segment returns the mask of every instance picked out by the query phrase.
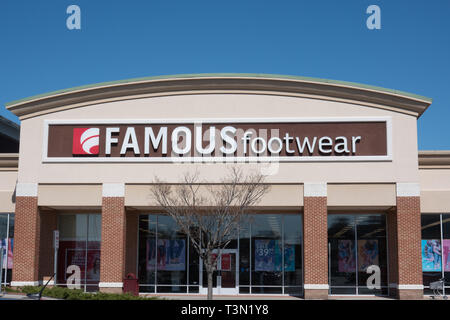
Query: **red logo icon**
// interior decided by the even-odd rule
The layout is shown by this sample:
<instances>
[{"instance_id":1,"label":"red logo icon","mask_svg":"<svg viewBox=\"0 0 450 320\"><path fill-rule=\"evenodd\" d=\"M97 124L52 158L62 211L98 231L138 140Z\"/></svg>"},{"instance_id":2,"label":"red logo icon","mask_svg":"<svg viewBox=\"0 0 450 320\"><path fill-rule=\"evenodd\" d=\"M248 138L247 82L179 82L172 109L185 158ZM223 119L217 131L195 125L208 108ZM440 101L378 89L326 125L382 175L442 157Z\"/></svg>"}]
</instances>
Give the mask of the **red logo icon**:
<instances>
[{"instance_id":1,"label":"red logo icon","mask_svg":"<svg viewBox=\"0 0 450 320\"><path fill-rule=\"evenodd\" d=\"M99 155L99 128L73 128L73 155Z\"/></svg>"}]
</instances>

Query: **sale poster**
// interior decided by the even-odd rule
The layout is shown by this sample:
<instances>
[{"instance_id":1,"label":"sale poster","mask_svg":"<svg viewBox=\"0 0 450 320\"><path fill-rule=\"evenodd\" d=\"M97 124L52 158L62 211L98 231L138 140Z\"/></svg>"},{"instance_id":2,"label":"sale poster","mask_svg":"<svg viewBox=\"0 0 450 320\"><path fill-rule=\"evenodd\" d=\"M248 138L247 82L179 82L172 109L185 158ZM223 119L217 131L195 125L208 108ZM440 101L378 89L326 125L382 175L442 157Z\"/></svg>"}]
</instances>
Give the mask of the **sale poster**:
<instances>
[{"instance_id":1,"label":"sale poster","mask_svg":"<svg viewBox=\"0 0 450 320\"><path fill-rule=\"evenodd\" d=\"M378 240L373 240L365 239L363 240L358 240L358 265L359 271L366 272L367 268L372 265L379 266L379 253Z\"/></svg>"},{"instance_id":2,"label":"sale poster","mask_svg":"<svg viewBox=\"0 0 450 320\"><path fill-rule=\"evenodd\" d=\"M354 242L351 240L338 240L338 272L355 272L356 270L356 264L355 253Z\"/></svg>"},{"instance_id":3,"label":"sale poster","mask_svg":"<svg viewBox=\"0 0 450 320\"><path fill-rule=\"evenodd\" d=\"M282 259L281 254L281 248L278 240L265 240L259 239L255 241L255 271L281 271L281 263Z\"/></svg>"},{"instance_id":4,"label":"sale poster","mask_svg":"<svg viewBox=\"0 0 450 320\"><path fill-rule=\"evenodd\" d=\"M425 272L437 272L442 271L441 266L442 255L440 241L435 239L430 240L421 240L422 247L422 270Z\"/></svg>"}]
</instances>

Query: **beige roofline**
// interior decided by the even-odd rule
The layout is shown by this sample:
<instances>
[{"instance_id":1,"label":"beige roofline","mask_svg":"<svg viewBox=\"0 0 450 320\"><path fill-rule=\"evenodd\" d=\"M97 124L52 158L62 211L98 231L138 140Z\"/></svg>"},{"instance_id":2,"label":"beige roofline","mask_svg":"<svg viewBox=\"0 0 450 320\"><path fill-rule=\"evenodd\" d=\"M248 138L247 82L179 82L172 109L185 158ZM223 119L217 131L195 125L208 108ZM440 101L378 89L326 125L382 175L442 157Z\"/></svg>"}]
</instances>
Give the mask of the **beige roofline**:
<instances>
[{"instance_id":1,"label":"beige roofline","mask_svg":"<svg viewBox=\"0 0 450 320\"><path fill-rule=\"evenodd\" d=\"M19 154L17 153L0 153L0 171L17 171L18 169Z\"/></svg>"},{"instance_id":2,"label":"beige roofline","mask_svg":"<svg viewBox=\"0 0 450 320\"><path fill-rule=\"evenodd\" d=\"M7 109L17 115L21 120L39 115L98 103L147 97L186 94L230 93L247 93L300 96L338 101L342 101L400 112L414 115L418 117L424 112L431 103L431 99L425 97L388 89L346 82L302 77L271 75L247 74L204 74L202 75L186 75L133 79L86 86L63 90L17 101L7 104Z\"/></svg>"},{"instance_id":3,"label":"beige roofline","mask_svg":"<svg viewBox=\"0 0 450 320\"><path fill-rule=\"evenodd\" d=\"M450 150L428 150L426 151L419 151L419 168L424 169L448 168L450 168Z\"/></svg>"}]
</instances>

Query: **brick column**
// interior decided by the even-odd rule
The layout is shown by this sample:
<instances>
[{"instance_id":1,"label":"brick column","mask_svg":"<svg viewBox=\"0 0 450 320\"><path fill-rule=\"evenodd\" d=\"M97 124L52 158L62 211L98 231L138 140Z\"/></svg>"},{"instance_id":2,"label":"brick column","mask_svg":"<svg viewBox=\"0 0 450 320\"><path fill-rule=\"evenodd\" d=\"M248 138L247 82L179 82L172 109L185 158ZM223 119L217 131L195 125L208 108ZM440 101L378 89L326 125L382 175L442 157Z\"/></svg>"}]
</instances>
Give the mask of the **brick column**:
<instances>
[{"instance_id":1,"label":"brick column","mask_svg":"<svg viewBox=\"0 0 450 320\"><path fill-rule=\"evenodd\" d=\"M328 238L327 215L327 187L326 183L304 183L304 228L303 232L304 246L304 295L305 299L327 299L329 287L328 280Z\"/></svg>"},{"instance_id":2,"label":"brick column","mask_svg":"<svg viewBox=\"0 0 450 320\"><path fill-rule=\"evenodd\" d=\"M124 271L125 273L125 255L126 233L126 216L124 202L124 184L109 184L103 184L102 211L102 230L100 276L100 280L99 287L101 292L122 293Z\"/></svg>"},{"instance_id":3,"label":"brick column","mask_svg":"<svg viewBox=\"0 0 450 320\"><path fill-rule=\"evenodd\" d=\"M14 258L11 287L34 286L39 285L39 258L40 236L40 216L38 206L38 200L37 195L38 191L38 187L37 183L17 183L16 190L15 219L14 252Z\"/></svg>"},{"instance_id":4,"label":"brick column","mask_svg":"<svg viewBox=\"0 0 450 320\"><path fill-rule=\"evenodd\" d=\"M389 287L389 296L394 297L398 296L397 288L398 280L398 267L397 230L397 210L395 209L387 213L387 220L388 254L388 259L389 263L388 267L389 273L389 277L388 281Z\"/></svg>"},{"instance_id":5,"label":"brick column","mask_svg":"<svg viewBox=\"0 0 450 320\"><path fill-rule=\"evenodd\" d=\"M394 269L394 279L398 281L397 283L391 283L390 287L395 289L399 299L423 299L422 267L421 254L421 236L420 187L418 183L397 183L397 208L395 217L396 231L394 238L396 241L396 259L397 265Z\"/></svg>"}]
</instances>

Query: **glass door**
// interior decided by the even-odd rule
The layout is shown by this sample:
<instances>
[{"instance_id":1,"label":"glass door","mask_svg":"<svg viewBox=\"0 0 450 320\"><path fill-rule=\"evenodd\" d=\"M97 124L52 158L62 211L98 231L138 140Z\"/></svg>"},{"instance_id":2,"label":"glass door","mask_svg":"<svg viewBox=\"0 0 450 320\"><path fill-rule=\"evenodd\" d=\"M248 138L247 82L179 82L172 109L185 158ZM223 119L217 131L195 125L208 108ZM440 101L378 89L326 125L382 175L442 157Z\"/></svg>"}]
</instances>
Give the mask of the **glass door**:
<instances>
[{"instance_id":1,"label":"glass door","mask_svg":"<svg viewBox=\"0 0 450 320\"><path fill-rule=\"evenodd\" d=\"M217 269L213 274L213 294L238 294L238 262L238 249L223 249L221 255L217 257ZM207 294L208 284L206 271L204 267L202 259L200 258L200 291L201 294ZM216 256L218 255L218 251L213 252Z\"/></svg>"}]
</instances>

